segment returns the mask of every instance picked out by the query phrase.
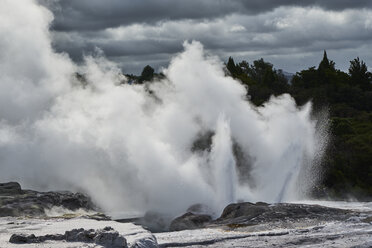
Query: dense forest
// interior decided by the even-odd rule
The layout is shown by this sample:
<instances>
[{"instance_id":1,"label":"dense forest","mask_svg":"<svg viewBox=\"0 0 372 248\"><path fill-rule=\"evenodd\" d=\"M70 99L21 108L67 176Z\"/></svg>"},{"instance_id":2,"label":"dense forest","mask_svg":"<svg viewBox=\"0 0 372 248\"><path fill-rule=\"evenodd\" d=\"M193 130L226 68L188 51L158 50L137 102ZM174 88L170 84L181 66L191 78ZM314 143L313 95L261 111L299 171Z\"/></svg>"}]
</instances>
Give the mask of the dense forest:
<instances>
[{"instance_id":1,"label":"dense forest","mask_svg":"<svg viewBox=\"0 0 372 248\"><path fill-rule=\"evenodd\" d=\"M334 61L329 60L325 50L323 58L320 62L318 67L312 67L301 71L290 77L280 70L276 70L271 63L266 62L262 59L254 61L250 65L246 60L236 64L231 56L226 64L227 72L249 88L247 98L257 106L261 105L273 95L279 95L288 92L300 106L311 100L313 104L313 114L316 115L320 112L325 110L329 113L330 121L330 140L326 154L321 166L323 175L322 183L312 193L318 197L329 197L335 199L343 199L351 197L361 200L372 200L372 73L368 71L367 65L358 58L351 61L348 73L336 69ZM127 75L130 82L141 83L165 76L161 74L155 74L153 68L146 66L140 76Z\"/></svg>"},{"instance_id":2,"label":"dense forest","mask_svg":"<svg viewBox=\"0 0 372 248\"><path fill-rule=\"evenodd\" d=\"M313 192L319 197L343 198L348 197L354 197L360 200L366 200L372 198L372 75L368 70L367 65L358 58L351 61L348 74L335 68L335 63L328 59L326 51L318 67L314 67L298 72L289 80L281 70L275 70L272 64L266 62L262 59L255 61L251 64L245 61L235 64L234 60L230 57L226 67L233 76L248 86L250 99L256 105L260 105L267 101L271 95L277 95L288 92L296 101L298 105L302 105L311 100L314 107L314 115L327 108L331 121L330 125L331 139L322 166L324 174L322 184Z\"/></svg>"}]
</instances>

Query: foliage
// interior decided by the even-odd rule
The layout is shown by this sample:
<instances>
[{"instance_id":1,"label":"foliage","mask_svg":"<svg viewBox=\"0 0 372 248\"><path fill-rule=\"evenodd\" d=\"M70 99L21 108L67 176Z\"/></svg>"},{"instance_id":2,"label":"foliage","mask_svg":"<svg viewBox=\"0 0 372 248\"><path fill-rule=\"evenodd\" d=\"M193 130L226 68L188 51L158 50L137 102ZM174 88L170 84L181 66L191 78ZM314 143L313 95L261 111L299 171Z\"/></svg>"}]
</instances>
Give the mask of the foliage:
<instances>
[{"instance_id":1,"label":"foliage","mask_svg":"<svg viewBox=\"0 0 372 248\"><path fill-rule=\"evenodd\" d=\"M139 83L141 83L145 81L151 81L153 79L154 75L154 70L151 66L147 65L146 65L143 70L140 77L139 78Z\"/></svg>"},{"instance_id":2,"label":"foliage","mask_svg":"<svg viewBox=\"0 0 372 248\"><path fill-rule=\"evenodd\" d=\"M372 75L368 70L367 65L358 58L350 61L350 67L347 73L337 69L334 62L329 60L325 50L323 57L317 69L315 66L297 73L289 83L281 71L274 69L272 64L266 62L262 59L254 61L251 65L246 61L235 64L234 60L230 57L226 67L233 77L240 80L249 89L247 97L257 106L263 104L272 95L278 95L284 93L290 93L298 105L302 105L311 100L314 107L314 113L327 107L330 111L331 125L331 142L326 156L323 163L324 173L324 179L320 188L324 188L323 193L335 198L344 198L351 195L360 199L372 200Z\"/></svg>"},{"instance_id":3,"label":"foliage","mask_svg":"<svg viewBox=\"0 0 372 248\"><path fill-rule=\"evenodd\" d=\"M140 76L135 75L131 74L125 74L126 79L127 77L128 84L137 84L150 83L153 81L159 81L165 78L165 75L162 73L155 73L155 70L150 66L148 65L144 67Z\"/></svg>"},{"instance_id":4,"label":"foliage","mask_svg":"<svg viewBox=\"0 0 372 248\"><path fill-rule=\"evenodd\" d=\"M351 83L354 85L358 85L364 90L371 90L371 87L372 75L368 70L367 66L366 65L363 61L360 61L359 57L349 62L350 66L349 71Z\"/></svg>"},{"instance_id":5,"label":"foliage","mask_svg":"<svg viewBox=\"0 0 372 248\"><path fill-rule=\"evenodd\" d=\"M281 70L275 70L272 64L266 62L262 59L254 61L252 65L245 61L243 61L236 65L231 57L230 57L227 64L227 68L233 77L239 79L242 83L248 87L249 91L249 97L252 102L257 105L261 105L261 104L269 99L271 95L277 95L285 93L289 91L289 85L286 79Z\"/></svg>"}]
</instances>

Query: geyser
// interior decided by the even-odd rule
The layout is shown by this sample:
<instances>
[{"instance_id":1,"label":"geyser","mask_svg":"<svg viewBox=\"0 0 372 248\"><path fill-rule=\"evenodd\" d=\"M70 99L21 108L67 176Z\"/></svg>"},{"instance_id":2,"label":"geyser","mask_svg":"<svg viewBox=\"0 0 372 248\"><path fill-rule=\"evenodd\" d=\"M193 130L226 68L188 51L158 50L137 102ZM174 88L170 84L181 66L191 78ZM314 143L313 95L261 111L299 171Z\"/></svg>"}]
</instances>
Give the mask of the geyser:
<instances>
[{"instance_id":1,"label":"geyser","mask_svg":"<svg viewBox=\"0 0 372 248\"><path fill-rule=\"evenodd\" d=\"M217 213L227 204L238 200L271 202L297 200L305 196L308 190L316 181L314 170L322 154L326 139L324 121L311 118L311 103L299 108L288 94L273 98L261 107L254 107L246 98L246 90L237 80L225 75L223 64L217 57L206 55L201 44L197 42L184 42L184 51L173 58L168 68L164 71L166 79L148 84L152 94L142 85L128 85L115 64L106 60L102 55L87 56L83 65L79 66L73 63L66 54L58 54L53 51L48 28L52 20L52 14L34 1L3 0L0 12L0 36L8 39L0 39L0 181L16 180L24 186L40 190L70 189L82 191L90 195L97 204L107 211L138 211L155 210L176 214L182 212L192 204L200 203L208 205ZM238 145L245 158L249 158L249 171L249 177L242 177L233 148L234 144ZM213 134L210 148L195 152L192 148L195 141L208 132ZM76 71L85 75L87 82L84 86L73 76Z\"/></svg>"}]
</instances>

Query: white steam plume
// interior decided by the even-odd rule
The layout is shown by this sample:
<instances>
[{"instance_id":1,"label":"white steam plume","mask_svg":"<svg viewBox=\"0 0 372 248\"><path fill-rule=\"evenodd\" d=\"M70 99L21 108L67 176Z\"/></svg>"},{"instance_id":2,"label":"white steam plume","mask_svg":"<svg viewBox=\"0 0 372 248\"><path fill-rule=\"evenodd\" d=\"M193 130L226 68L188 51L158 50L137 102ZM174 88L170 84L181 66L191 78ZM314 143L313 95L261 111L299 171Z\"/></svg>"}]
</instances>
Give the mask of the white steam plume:
<instances>
[{"instance_id":1,"label":"white steam plume","mask_svg":"<svg viewBox=\"0 0 372 248\"><path fill-rule=\"evenodd\" d=\"M97 204L107 211L158 210L177 215L194 203L205 203L218 213L226 204L240 199L248 201L285 201L298 199L315 182L299 184L298 179L301 172L309 170L319 159L324 138L317 134L316 121L310 118L311 105L297 108L290 95L274 97L262 107L256 108L245 100L246 90L239 82L224 74L222 62L216 57L205 55L202 45L198 42L184 43L185 50L174 58L164 73L167 79L149 84L153 94L149 94L145 86L122 84L124 78L114 63L108 61L101 55L85 57L84 66L76 66L66 55L53 52L48 28L52 20L52 14L34 1L3 0L0 10L0 37L7 37L0 39L0 181L17 180L24 186L42 190L70 189L82 191L90 195ZM237 143L245 155L250 158L250 179L238 180L242 168L238 168L232 144ZM196 152L191 148L199 136L209 132L214 133L210 151ZM72 76L77 71L85 75L87 82L84 86Z\"/></svg>"}]
</instances>

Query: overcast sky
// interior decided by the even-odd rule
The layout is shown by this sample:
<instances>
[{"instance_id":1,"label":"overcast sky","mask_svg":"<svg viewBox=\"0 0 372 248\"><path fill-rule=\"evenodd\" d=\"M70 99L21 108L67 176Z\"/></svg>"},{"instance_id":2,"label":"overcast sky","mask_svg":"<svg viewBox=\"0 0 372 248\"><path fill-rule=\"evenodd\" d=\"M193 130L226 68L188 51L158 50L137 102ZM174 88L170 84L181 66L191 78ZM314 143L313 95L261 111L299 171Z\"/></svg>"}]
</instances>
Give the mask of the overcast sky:
<instances>
[{"instance_id":1,"label":"overcast sky","mask_svg":"<svg viewBox=\"0 0 372 248\"><path fill-rule=\"evenodd\" d=\"M52 27L53 43L56 50L68 52L75 61L81 60L83 54L90 54L97 47L103 50L109 59L118 62L126 73L139 73L145 65L149 64L157 70L167 65L173 54L181 51L183 40L199 40L211 54L218 55L225 62L230 55L237 62L243 60L250 62L261 57L275 65L273 66L292 73L318 64L326 48L330 59L335 60L337 69L347 70L350 60L358 56L372 69L372 0L366 0L216 0L72 0L38 0L54 12L55 18Z\"/></svg>"}]
</instances>

